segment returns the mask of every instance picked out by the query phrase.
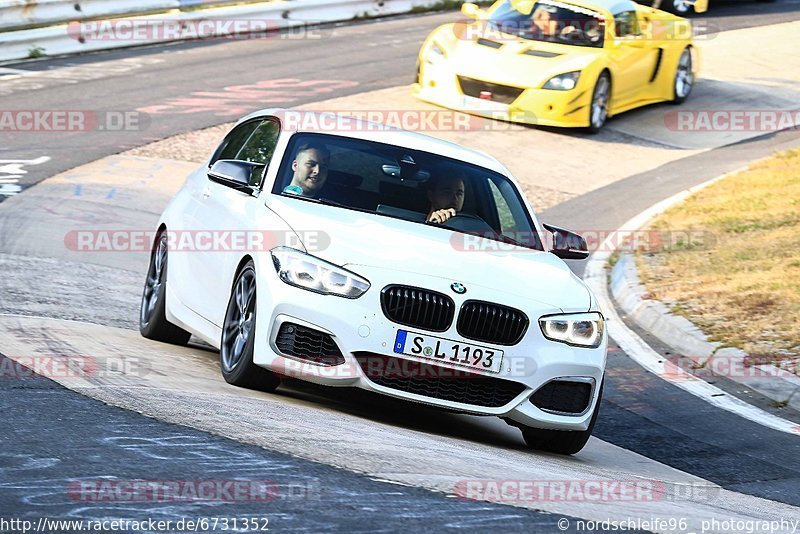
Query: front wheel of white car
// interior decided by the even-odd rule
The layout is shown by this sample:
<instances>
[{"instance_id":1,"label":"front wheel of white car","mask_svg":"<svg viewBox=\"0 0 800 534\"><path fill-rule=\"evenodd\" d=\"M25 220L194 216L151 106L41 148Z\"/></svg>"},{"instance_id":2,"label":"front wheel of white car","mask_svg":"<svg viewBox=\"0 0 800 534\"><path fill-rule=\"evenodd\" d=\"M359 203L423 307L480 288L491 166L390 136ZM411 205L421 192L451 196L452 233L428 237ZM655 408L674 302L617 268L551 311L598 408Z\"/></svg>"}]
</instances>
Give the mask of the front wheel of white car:
<instances>
[{"instance_id":1,"label":"front wheel of white car","mask_svg":"<svg viewBox=\"0 0 800 534\"><path fill-rule=\"evenodd\" d=\"M256 274L253 262L249 261L239 273L233 286L225 316L220 347L220 365L222 374L226 382L236 386L257 389L265 391L272 391L278 387L280 380L277 375L254 364L253 359L256 331Z\"/></svg>"},{"instance_id":2,"label":"front wheel of white car","mask_svg":"<svg viewBox=\"0 0 800 534\"><path fill-rule=\"evenodd\" d=\"M525 441L528 446L534 449L561 454L570 455L578 453L587 443L593 431L600 409L600 404L602 397L603 386L601 385L596 405L587 430L583 431L565 431L542 429L527 427L520 427Z\"/></svg>"}]
</instances>

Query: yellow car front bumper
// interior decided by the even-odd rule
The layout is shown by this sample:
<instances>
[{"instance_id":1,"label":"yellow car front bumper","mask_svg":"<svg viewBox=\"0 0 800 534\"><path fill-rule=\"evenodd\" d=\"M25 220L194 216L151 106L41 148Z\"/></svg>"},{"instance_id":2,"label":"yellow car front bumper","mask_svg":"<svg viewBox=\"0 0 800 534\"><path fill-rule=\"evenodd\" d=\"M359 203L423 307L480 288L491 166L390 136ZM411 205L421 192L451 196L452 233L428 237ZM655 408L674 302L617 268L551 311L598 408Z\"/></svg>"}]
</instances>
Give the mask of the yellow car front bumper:
<instances>
[{"instance_id":1,"label":"yellow car front bumper","mask_svg":"<svg viewBox=\"0 0 800 534\"><path fill-rule=\"evenodd\" d=\"M421 100L455 110L475 115L506 121L528 124L559 127L588 127L589 123L592 89L579 82L575 89L564 91L544 89L534 87L524 88L518 97L509 103L498 102L496 98L492 100L477 98L464 93L458 79L458 75L445 63L432 68L421 68L419 83L413 85L413 94ZM495 82L489 80L482 80L490 84Z\"/></svg>"}]
</instances>

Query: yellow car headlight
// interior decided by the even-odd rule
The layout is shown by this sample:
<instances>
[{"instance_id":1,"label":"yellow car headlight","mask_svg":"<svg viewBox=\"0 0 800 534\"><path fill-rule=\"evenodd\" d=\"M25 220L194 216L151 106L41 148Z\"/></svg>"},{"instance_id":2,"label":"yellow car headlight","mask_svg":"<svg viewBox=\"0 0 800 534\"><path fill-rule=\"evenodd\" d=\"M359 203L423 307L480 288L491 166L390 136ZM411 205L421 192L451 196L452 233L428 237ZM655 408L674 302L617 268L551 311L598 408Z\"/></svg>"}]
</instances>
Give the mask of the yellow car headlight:
<instances>
[{"instance_id":1,"label":"yellow car headlight","mask_svg":"<svg viewBox=\"0 0 800 534\"><path fill-rule=\"evenodd\" d=\"M571 90L576 87L581 74L579 70L557 75L553 77L544 84L543 89L560 90Z\"/></svg>"},{"instance_id":2,"label":"yellow car headlight","mask_svg":"<svg viewBox=\"0 0 800 534\"><path fill-rule=\"evenodd\" d=\"M433 42L429 48L426 55L426 62L432 65L442 62L445 58L445 54L443 50L437 43Z\"/></svg>"}]
</instances>

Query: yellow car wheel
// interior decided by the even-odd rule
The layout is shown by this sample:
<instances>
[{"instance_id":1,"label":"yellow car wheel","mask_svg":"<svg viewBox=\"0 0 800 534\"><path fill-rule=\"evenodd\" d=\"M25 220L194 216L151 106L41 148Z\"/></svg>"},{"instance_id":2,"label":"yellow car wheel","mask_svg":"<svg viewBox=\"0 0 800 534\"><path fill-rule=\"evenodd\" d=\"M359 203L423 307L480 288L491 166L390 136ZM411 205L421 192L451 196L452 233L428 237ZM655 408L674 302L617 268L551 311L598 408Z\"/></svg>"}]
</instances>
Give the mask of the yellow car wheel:
<instances>
[{"instance_id":1,"label":"yellow car wheel","mask_svg":"<svg viewBox=\"0 0 800 534\"><path fill-rule=\"evenodd\" d=\"M694 2L691 0L661 0L660 5L653 7L674 13L682 17L689 16L693 13L693 6Z\"/></svg>"},{"instance_id":2,"label":"yellow car wheel","mask_svg":"<svg viewBox=\"0 0 800 534\"><path fill-rule=\"evenodd\" d=\"M681 104L688 98L694 85L694 75L693 70L691 49L687 46L684 50L680 58L675 74L673 87L674 95L672 102L674 104Z\"/></svg>"},{"instance_id":3,"label":"yellow car wheel","mask_svg":"<svg viewBox=\"0 0 800 534\"><path fill-rule=\"evenodd\" d=\"M607 120L609 99L611 92L611 80L608 72L604 71L599 77L594 87L592 99L589 111L589 124L588 131L591 133L598 133L602 128Z\"/></svg>"}]
</instances>

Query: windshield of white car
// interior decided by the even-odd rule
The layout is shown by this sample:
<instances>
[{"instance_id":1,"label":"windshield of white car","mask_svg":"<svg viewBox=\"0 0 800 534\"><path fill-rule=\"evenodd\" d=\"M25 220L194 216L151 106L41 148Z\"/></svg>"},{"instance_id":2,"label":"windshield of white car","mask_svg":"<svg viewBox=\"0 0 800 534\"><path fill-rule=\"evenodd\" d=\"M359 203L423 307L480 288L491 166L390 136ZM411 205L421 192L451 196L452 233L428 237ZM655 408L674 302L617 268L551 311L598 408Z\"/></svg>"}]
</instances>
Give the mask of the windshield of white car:
<instances>
[{"instance_id":1,"label":"windshield of white car","mask_svg":"<svg viewBox=\"0 0 800 534\"><path fill-rule=\"evenodd\" d=\"M285 153L272 193L297 199L366 212L420 224L434 225L448 230L533 249L543 250L538 234L518 189L507 177L488 169L428 152L418 151L378 142L324 134L300 133L293 136ZM456 214L443 223L430 222L432 213L440 209L451 210Z\"/></svg>"},{"instance_id":2,"label":"windshield of white car","mask_svg":"<svg viewBox=\"0 0 800 534\"><path fill-rule=\"evenodd\" d=\"M602 16L594 11L553 0L531 4L507 0L493 10L488 20L489 28L504 33L530 40L589 47L603 47L604 43L605 24Z\"/></svg>"}]
</instances>

